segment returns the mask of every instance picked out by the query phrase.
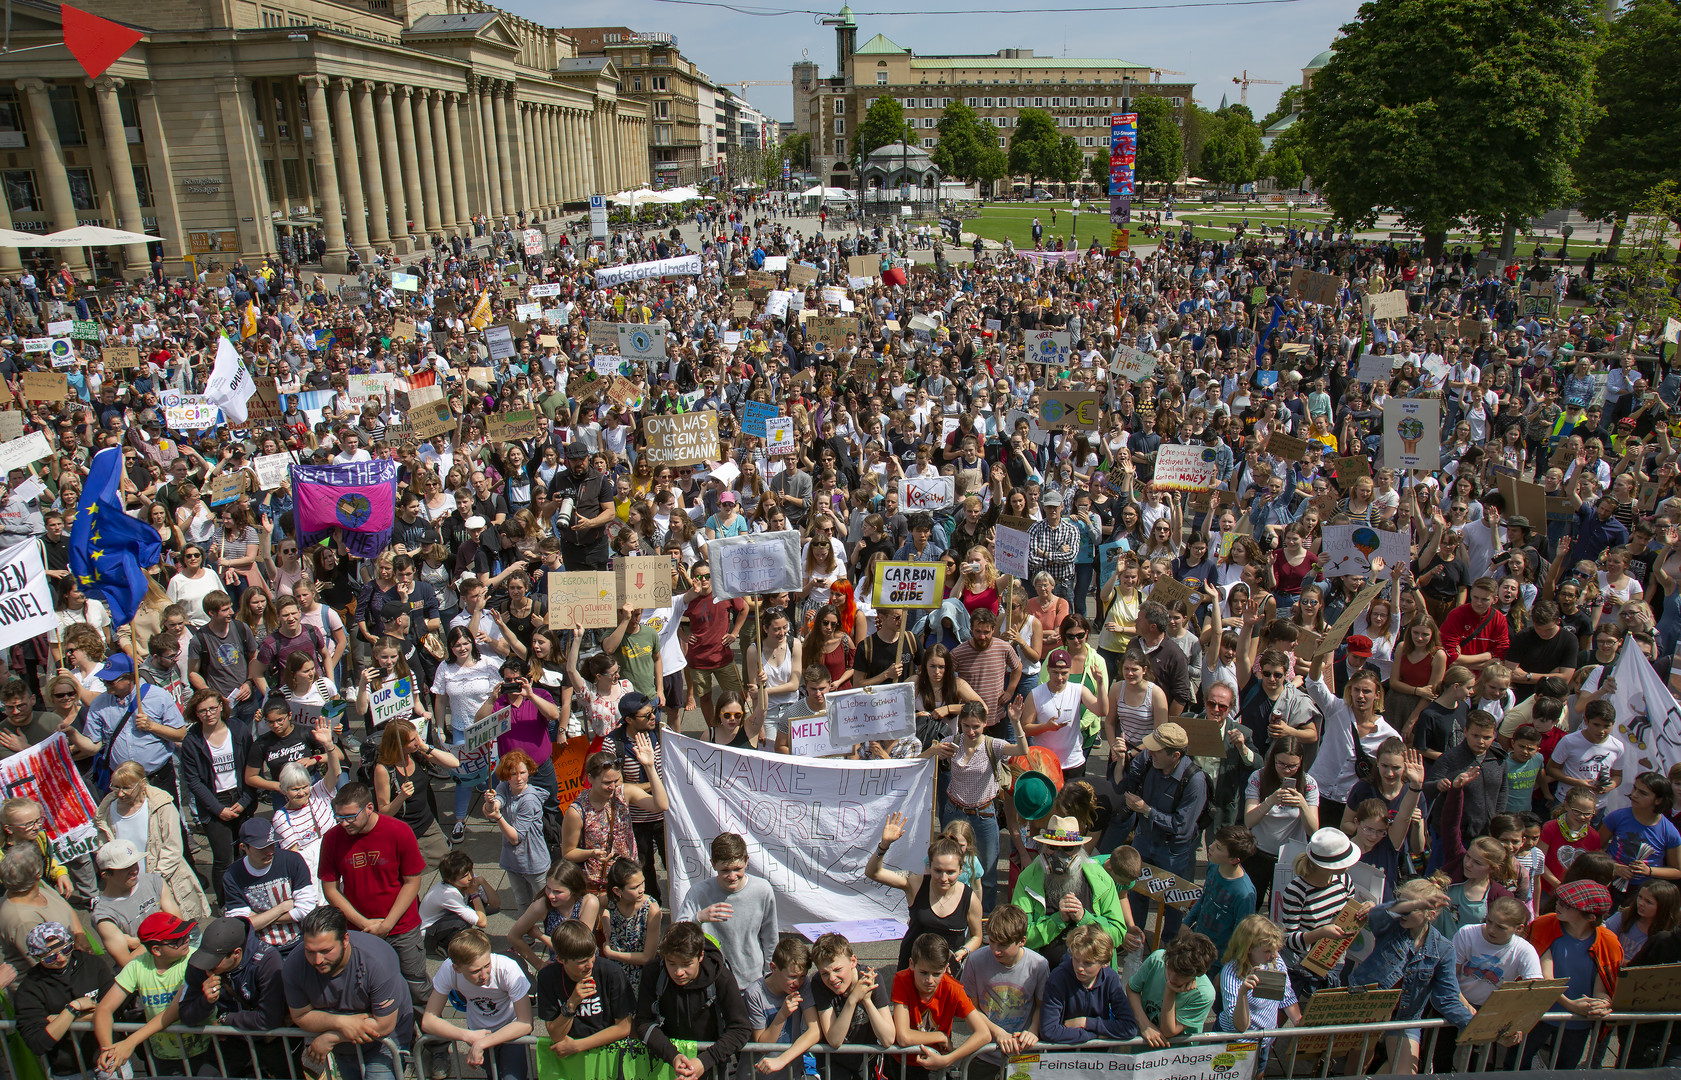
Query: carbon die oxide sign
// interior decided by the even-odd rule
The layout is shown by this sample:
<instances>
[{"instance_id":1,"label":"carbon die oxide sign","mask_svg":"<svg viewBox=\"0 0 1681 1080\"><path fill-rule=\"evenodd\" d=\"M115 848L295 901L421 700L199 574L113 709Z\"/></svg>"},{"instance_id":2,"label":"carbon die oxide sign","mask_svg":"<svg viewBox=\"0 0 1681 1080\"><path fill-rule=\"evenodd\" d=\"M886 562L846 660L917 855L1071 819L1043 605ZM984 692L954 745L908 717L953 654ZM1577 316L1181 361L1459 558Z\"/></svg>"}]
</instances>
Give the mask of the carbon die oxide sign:
<instances>
[{"instance_id":1,"label":"carbon die oxide sign","mask_svg":"<svg viewBox=\"0 0 1681 1080\"><path fill-rule=\"evenodd\" d=\"M944 595L945 564L936 562L882 562L877 564L873 603L876 608L929 608L939 606Z\"/></svg>"}]
</instances>

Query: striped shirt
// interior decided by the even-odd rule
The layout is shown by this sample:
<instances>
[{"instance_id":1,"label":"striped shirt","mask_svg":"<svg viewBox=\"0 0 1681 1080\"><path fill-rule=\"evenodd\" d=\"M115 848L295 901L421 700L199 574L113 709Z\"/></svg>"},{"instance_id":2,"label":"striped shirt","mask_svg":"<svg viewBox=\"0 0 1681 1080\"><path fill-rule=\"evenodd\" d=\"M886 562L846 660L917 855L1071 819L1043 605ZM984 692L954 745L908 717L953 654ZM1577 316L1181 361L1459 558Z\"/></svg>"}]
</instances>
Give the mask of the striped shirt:
<instances>
[{"instance_id":1,"label":"striped shirt","mask_svg":"<svg viewBox=\"0 0 1681 1080\"><path fill-rule=\"evenodd\" d=\"M1333 923L1346 905L1355 895L1351 879L1346 875L1337 873L1326 887L1316 888L1299 876L1293 876L1284 889L1281 906L1281 922L1285 935L1285 943L1293 967L1308 950L1309 946L1304 940L1307 933Z\"/></svg>"}]
</instances>

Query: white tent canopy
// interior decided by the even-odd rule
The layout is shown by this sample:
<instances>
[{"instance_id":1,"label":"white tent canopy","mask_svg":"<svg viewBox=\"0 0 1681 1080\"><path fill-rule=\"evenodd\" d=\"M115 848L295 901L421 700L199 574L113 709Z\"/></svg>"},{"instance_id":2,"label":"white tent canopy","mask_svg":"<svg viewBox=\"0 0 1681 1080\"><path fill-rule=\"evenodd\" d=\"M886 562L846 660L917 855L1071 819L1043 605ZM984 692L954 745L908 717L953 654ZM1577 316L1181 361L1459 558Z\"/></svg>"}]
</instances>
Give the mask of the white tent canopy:
<instances>
[{"instance_id":1,"label":"white tent canopy","mask_svg":"<svg viewBox=\"0 0 1681 1080\"><path fill-rule=\"evenodd\" d=\"M827 187L818 185L801 192L801 197L845 200L849 200L855 197L853 192L847 189L835 187Z\"/></svg>"},{"instance_id":2,"label":"white tent canopy","mask_svg":"<svg viewBox=\"0 0 1681 1080\"><path fill-rule=\"evenodd\" d=\"M26 248L43 246L43 235L10 229L0 228L0 247Z\"/></svg>"},{"instance_id":3,"label":"white tent canopy","mask_svg":"<svg viewBox=\"0 0 1681 1080\"><path fill-rule=\"evenodd\" d=\"M608 201L619 204L627 204L633 207L642 203L657 201L656 192L648 188L640 188L633 191L624 191L608 197Z\"/></svg>"},{"instance_id":4,"label":"white tent canopy","mask_svg":"<svg viewBox=\"0 0 1681 1080\"><path fill-rule=\"evenodd\" d=\"M686 186L655 193L654 201L667 204L675 204L702 199L703 197L696 187Z\"/></svg>"},{"instance_id":5,"label":"white tent canopy","mask_svg":"<svg viewBox=\"0 0 1681 1080\"><path fill-rule=\"evenodd\" d=\"M146 244L159 241L160 238L129 231L90 225L84 225L32 239L27 246L57 248L67 248Z\"/></svg>"}]
</instances>

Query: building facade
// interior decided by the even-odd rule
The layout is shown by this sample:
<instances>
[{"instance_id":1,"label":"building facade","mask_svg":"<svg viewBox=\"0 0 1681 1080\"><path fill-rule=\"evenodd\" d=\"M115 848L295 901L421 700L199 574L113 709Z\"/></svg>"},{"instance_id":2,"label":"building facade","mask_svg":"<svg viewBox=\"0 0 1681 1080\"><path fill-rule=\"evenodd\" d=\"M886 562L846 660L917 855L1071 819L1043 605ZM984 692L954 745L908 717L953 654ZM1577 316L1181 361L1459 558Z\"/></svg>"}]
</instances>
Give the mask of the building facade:
<instances>
[{"instance_id":1,"label":"building facade","mask_svg":"<svg viewBox=\"0 0 1681 1080\"><path fill-rule=\"evenodd\" d=\"M0 60L0 157L7 227L44 233L83 224L111 225L161 236L166 267L179 272L188 257L254 260L319 234L329 269L342 269L351 248L367 259L376 249L405 254L428 246L428 237L472 232L474 218L554 220L565 205L647 182L647 109L617 94L618 74L605 57L580 57L566 35L469 0L380 0L355 4L318 0L284 0L284 6L192 0L145 4L130 0L81 0L81 8L143 30L144 37L97 80L89 80L63 44L19 54L16 50L63 41L58 4L13 0L12 53ZM50 253L80 274L88 270L82 250ZM17 268L17 252L0 247L0 272ZM126 254L130 271L146 265L144 247Z\"/></svg>"},{"instance_id":2,"label":"building facade","mask_svg":"<svg viewBox=\"0 0 1681 1080\"><path fill-rule=\"evenodd\" d=\"M647 145L648 175L654 183L664 187L697 185L712 174L703 168L700 97L701 87L711 80L680 51L676 36L661 32L638 32L625 27L569 28L563 32L576 42L580 56L603 56L610 60L619 77L618 91L622 98L645 106L649 124Z\"/></svg>"},{"instance_id":3,"label":"building facade","mask_svg":"<svg viewBox=\"0 0 1681 1080\"><path fill-rule=\"evenodd\" d=\"M1163 96L1173 105L1176 120L1182 120L1183 108L1191 100L1195 84L1153 82L1159 70L1125 60L1037 57L1031 49L1002 49L994 54L921 56L880 34L857 46L857 25L848 7L829 23L836 31L835 75L820 76L818 63L805 59L792 65L795 124L812 136L813 170L831 186L855 188L859 181L851 159L852 138L871 105L880 97L898 98L921 148L931 150L939 143L936 128L941 113L952 101L961 101L999 129L1001 146L1006 146L1021 110L1032 108L1050 112L1062 133L1076 137L1086 158L1107 160L1109 116L1130 109L1137 96Z\"/></svg>"}]
</instances>

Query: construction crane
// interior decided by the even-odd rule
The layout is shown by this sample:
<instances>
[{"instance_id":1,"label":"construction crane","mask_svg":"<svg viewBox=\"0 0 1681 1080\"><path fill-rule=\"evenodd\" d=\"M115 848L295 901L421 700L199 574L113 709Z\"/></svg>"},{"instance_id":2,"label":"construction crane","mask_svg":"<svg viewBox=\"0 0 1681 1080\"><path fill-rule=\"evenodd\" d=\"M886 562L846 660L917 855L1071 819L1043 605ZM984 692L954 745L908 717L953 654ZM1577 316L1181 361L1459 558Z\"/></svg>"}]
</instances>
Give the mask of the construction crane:
<instances>
[{"instance_id":1,"label":"construction crane","mask_svg":"<svg viewBox=\"0 0 1681 1080\"><path fill-rule=\"evenodd\" d=\"M1251 84L1260 84L1283 85L1281 81L1250 77L1246 68L1241 77L1233 77L1232 82L1241 85L1240 102L1247 106L1247 90Z\"/></svg>"},{"instance_id":2,"label":"construction crane","mask_svg":"<svg viewBox=\"0 0 1681 1080\"><path fill-rule=\"evenodd\" d=\"M1168 69L1162 69L1152 68L1151 71L1153 75L1153 82L1160 83L1162 74L1186 75L1185 72Z\"/></svg>"},{"instance_id":3,"label":"construction crane","mask_svg":"<svg viewBox=\"0 0 1681 1080\"><path fill-rule=\"evenodd\" d=\"M774 86L792 86L792 82L788 80L748 80L732 82L721 82L717 85L729 87Z\"/></svg>"}]
</instances>

